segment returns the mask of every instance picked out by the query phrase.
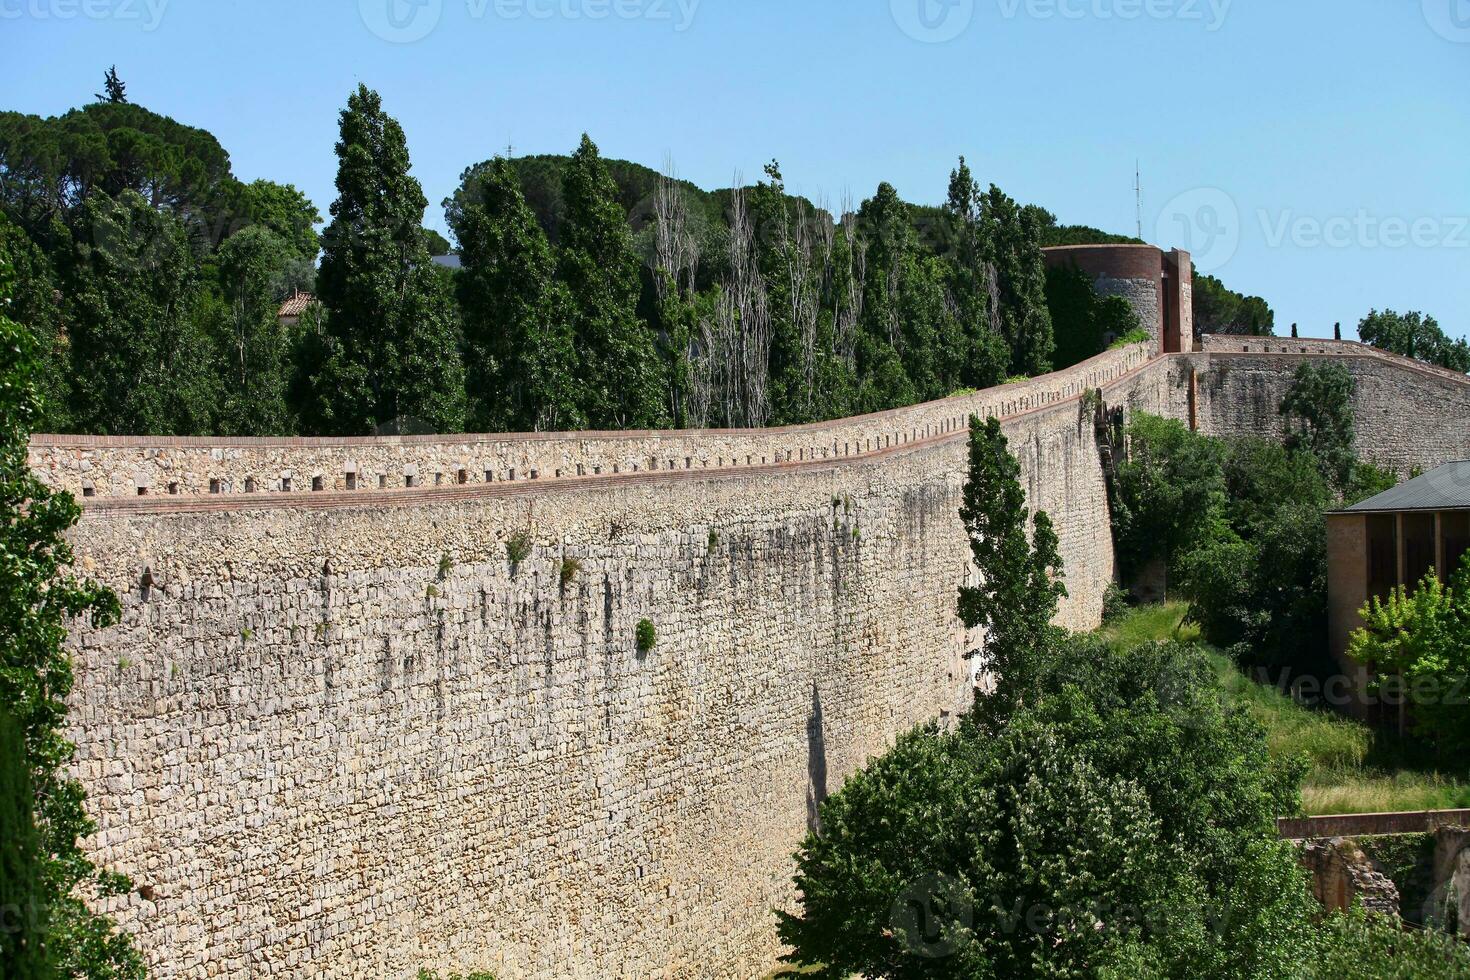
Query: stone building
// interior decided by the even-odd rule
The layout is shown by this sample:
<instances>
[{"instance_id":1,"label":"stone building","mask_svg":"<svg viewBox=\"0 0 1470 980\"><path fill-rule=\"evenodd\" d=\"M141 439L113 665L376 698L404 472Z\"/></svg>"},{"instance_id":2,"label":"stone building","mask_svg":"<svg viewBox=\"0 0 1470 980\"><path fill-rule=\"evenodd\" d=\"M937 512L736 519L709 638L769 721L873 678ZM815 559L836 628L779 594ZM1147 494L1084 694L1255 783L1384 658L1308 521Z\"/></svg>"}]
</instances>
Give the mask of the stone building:
<instances>
[{"instance_id":1,"label":"stone building","mask_svg":"<svg viewBox=\"0 0 1470 980\"><path fill-rule=\"evenodd\" d=\"M1065 246L1043 249L1043 255L1048 268L1074 266L1091 277L1096 291L1101 296L1120 295L1132 305L1142 325L1153 337L1152 354L1190 352L1197 349L1192 307L1193 268L1189 253L1176 249L1167 253L1155 246L1142 244L1102 244Z\"/></svg>"},{"instance_id":2,"label":"stone building","mask_svg":"<svg viewBox=\"0 0 1470 980\"><path fill-rule=\"evenodd\" d=\"M1470 550L1470 461L1450 462L1375 497L1327 516L1330 643L1334 655L1361 689L1367 675L1361 665L1350 663L1345 655L1352 632L1363 626L1359 611L1371 597L1386 597L1397 585L1411 588L1433 570L1447 581Z\"/></svg>"}]
</instances>

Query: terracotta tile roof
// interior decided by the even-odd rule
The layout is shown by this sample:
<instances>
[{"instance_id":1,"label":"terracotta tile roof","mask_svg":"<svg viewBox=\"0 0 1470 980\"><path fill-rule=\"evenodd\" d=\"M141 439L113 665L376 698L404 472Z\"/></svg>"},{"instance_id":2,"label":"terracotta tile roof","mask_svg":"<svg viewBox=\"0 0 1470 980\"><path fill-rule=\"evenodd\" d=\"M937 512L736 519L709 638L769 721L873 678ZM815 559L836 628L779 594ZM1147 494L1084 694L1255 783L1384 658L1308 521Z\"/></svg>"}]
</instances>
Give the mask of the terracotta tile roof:
<instances>
[{"instance_id":1,"label":"terracotta tile roof","mask_svg":"<svg viewBox=\"0 0 1470 980\"><path fill-rule=\"evenodd\" d=\"M278 311L278 317L300 316L311 306L317 302L315 297L311 294L299 290L284 301Z\"/></svg>"}]
</instances>

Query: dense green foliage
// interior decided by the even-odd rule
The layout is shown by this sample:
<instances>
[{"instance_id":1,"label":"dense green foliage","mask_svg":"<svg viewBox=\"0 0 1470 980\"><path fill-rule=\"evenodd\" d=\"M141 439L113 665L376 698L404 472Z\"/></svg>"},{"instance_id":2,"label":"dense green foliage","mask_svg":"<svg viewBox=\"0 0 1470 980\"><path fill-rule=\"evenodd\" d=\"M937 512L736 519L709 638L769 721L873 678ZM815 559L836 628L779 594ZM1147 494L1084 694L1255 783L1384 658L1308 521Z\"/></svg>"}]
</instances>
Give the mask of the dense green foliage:
<instances>
[{"instance_id":1,"label":"dense green foliage","mask_svg":"<svg viewBox=\"0 0 1470 980\"><path fill-rule=\"evenodd\" d=\"M1048 514L1039 510L1032 519L1032 538L1027 541L1025 497L1019 483L1019 465L1011 454L997 418L970 419L968 473L960 516L967 533L973 565L983 573L978 584L959 588L957 612L967 629L984 629L987 666L997 677L997 687L984 705L983 717L1006 714L1035 693L1039 668L1029 658L1052 645L1057 637L1051 624L1060 598L1066 595L1057 538Z\"/></svg>"},{"instance_id":2,"label":"dense green foliage","mask_svg":"<svg viewBox=\"0 0 1470 980\"><path fill-rule=\"evenodd\" d=\"M1470 373L1470 343L1464 338L1452 341L1444 332L1433 317L1414 312L1400 314L1390 310L1379 311L1374 310L1358 324L1358 333L1363 342L1385 350L1463 373Z\"/></svg>"},{"instance_id":3,"label":"dense green foliage","mask_svg":"<svg viewBox=\"0 0 1470 980\"><path fill-rule=\"evenodd\" d=\"M1412 589L1397 587L1384 600L1374 596L1362 611L1364 627L1353 634L1347 654L1372 670L1377 690L1388 704L1405 703L1415 731L1449 754L1463 758L1470 749L1470 649L1470 554L1444 583L1434 571Z\"/></svg>"},{"instance_id":4,"label":"dense green foliage","mask_svg":"<svg viewBox=\"0 0 1470 980\"><path fill-rule=\"evenodd\" d=\"M44 917L41 913L41 854L33 816L34 798L27 758L24 732L8 710L0 705L0 973L13 980L40 980L49 975Z\"/></svg>"},{"instance_id":5,"label":"dense green foliage","mask_svg":"<svg viewBox=\"0 0 1470 980\"><path fill-rule=\"evenodd\" d=\"M1172 590L1191 601L1191 613L1209 641L1248 663L1320 674L1330 670L1326 648L1326 510L1365 498L1393 485L1393 475L1358 461L1353 452L1352 379L1341 367L1303 365L1281 406L1290 430L1286 446L1252 437L1224 440L1199 435L1178 422L1136 412L1130 422L1131 455L1118 465L1111 487L1114 535L1125 578L1135 577L1153 562L1163 562Z\"/></svg>"},{"instance_id":6,"label":"dense green foliage","mask_svg":"<svg viewBox=\"0 0 1470 980\"><path fill-rule=\"evenodd\" d=\"M360 85L341 114L336 201L332 205L318 280L318 294L326 312L326 351L313 407L322 430L335 434L357 434L370 431L459 431L463 428L466 397L455 310L448 275L431 264L421 222L426 204L419 182L410 175L408 151L401 126L383 111L380 96Z\"/></svg>"},{"instance_id":7,"label":"dense green foliage","mask_svg":"<svg viewBox=\"0 0 1470 980\"><path fill-rule=\"evenodd\" d=\"M1274 313L1263 298L1244 295L1230 290L1216 277L1201 274L1196 270L1193 279L1193 311L1195 332L1202 334L1229 334L1267 336L1274 336Z\"/></svg>"},{"instance_id":8,"label":"dense green foliage","mask_svg":"<svg viewBox=\"0 0 1470 980\"><path fill-rule=\"evenodd\" d=\"M993 422L972 422L969 478L963 512L981 585L960 590L959 609L966 626L987 628L989 665L1002 673L955 730L920 727L849 779L821 808L820 823L798 852L798 910L779 914L780 937L793 948L787 959L810 976L833 978L1206 977L1339 977L1344 957L1392 948L1404 950L1413 976L1449 976L1467 962L1466 951L1431 938L1401 938L1389 924L1356 917L1323 921L1291 846L1276 838L1275 817L1299 811L1304 760L1274 756L1250 711L1221 697L1214 664L1203 650L1178 642L1114 642L1106 637L1068 637L1045 623L1056 604L1054 545L1038 516L1035 547L1026 542L1018 469Z\"/></svg>"},{"instance_id":9,"label":"dense green foliage","mask_svg":"<svg viewBox=\"0 0 1470 980\"><path fill-rule=\"evenodd\" d=\"M64 535L80 517L80 508L68 494L54 493L29 472L27 455L29 437L40 411L36 378L36 344L26 329L7 316L12 270L8 255L0 251L0 709L19 729L34 802L34 820L40 843L39 880L17 884L35 903L26 910L45 932L47 952L59 975L71 977L142 977L143 963L127 937L117 932L109 919L89 911L82 896L125 894L131 884L119 876L99 871L80 848L80 840L95 829L83 810L84 793L79 782L67 773L75 747L64 737L66 701L74 679L64 643L67 621L86 616L97 626L108 626L120 613L115 595L69 574L73 555ZM8 821L24 834L23 820L16 824L11 800Z\"/></svg>"},{"instance_id":10,"label":"dense green foliage","mask_svg":"<svg viewBox=\"0 0 1470 980\"><path fill-rule=\"evenodd\" d=\"M1098 296L1090 276L1075 267L1054 266L1046 270L1046 295L1053 322L1056 346L1054 367L1063 368L1080 362L1111 346L1120 339L1141 336L1147 338L1132 306L1122 296Z\"/></svg>"}]
</instances>

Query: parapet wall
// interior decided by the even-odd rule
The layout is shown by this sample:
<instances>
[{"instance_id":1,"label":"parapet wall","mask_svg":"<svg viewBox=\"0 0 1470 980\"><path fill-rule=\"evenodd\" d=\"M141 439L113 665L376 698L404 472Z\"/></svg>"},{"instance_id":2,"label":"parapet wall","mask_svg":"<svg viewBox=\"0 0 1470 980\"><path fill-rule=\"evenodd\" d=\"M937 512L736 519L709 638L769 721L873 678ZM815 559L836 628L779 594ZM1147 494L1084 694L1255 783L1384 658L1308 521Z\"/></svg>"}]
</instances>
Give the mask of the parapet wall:
<instances>
[{"instance_id":1,"label":"parapet wall","mask_svg":"<svg viewBox=\"0 0 1470 980\"><path fill-rule=\"evenodd\" d=\"M1108 383L1145 364L1149 353L1140 343L1102 356L1058 373L966 396L832 422L772 429L552 433L493 435L262 439L57 436L39 435L31 441L31 467L49 484L84 499L172 496L220 496L394 491L689 470L716 471L867 456L963 430L970 415L1009 417L1053 405Z\"/></svg>"},{"instance_id":2,"label":"parapet wall","mask_svg":"<svg viewBox=\"0 0 1470 980\"><path fill-rule=\"evenodd\" d=\"M1296 372L1304 363L1335 363L1344 366L1354 379L1357 446L1361 457L1406 475L1414 468L1428 469L1447 461L1470 458L1470 377L1353 342L1207 335L1202 346L1206 354L1191 356L1198 377L1198 414L1201 430L1210 434L1279 437L1285 429L1279 406L1291 386Z\"/></svg>"},{"instance_id":3,"label":"parapet wall","mask_svg":"<svg viewBox=\"0 0 1470 980\"><path fill-rule=\"evenodd\" d=\"M972 572L958 512L964 476L966 415L1001 415L1032 506L1049 510L1057 527L1070 592L1059 621L1078 630L1096 625L1114 566L1106 494L1086 391L1099 385L1108 403L1194 420L1208 432L1263 426L1300 355L1190 354L1146 360L1137 347L1028 383L883 415L773 432L621 434L348 441L36 440L32 459L56 486L94 485L74 537L81 570L120 594L122 623L73 633L77 681L71 717L101 860L145 887L109 906L138 937L155 976L410 976L419 966L521 977L761 977L779 954L771 909L792 907L791 858L823 797L903 730L964 708L983 662L954 616L955 591ZM1377 387L1361 408L1401 386L1417 412L1461 388L1359 351L1344 359ZM346 490L335 475L449 466L468 455L469 483ZM324 490L240 489L274 467L323 476ZM148 467L180 491L139 497L129 480ZM656 626L658 645L640 654L633 640L640 619ZM524 533L530 552L513 564L507 543Z\"/></svg>"}]
</instances>

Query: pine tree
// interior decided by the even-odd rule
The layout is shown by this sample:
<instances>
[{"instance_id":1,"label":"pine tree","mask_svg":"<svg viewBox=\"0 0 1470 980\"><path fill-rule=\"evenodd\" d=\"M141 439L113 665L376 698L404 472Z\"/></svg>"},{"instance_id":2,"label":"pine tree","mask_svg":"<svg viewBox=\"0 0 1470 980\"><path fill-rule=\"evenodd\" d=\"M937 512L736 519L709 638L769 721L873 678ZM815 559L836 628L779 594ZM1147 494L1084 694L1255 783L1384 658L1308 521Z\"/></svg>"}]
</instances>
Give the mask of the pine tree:
<instances>
[{"instance_id":1,"label":"pine tree","mask_svg":"<svg viewBox=\"0 0 1470 980\"><path fill-rule=\"evenodd\" d=\"M332 221L323 236L324 253L318 278L318 295L326 310L327 359L316 386L318 425L335 434L361 434L372 431L462 432L465 413L464 373L451 286L444 272L431 264L421 225L427 201L417 180L410 175L410 159L402 127L384 111L378 94L360 85L341 114L336 199L331 208Z\"/></svg>"},{"instance_id":2,"label":"pine tree","mask_svg":"<svg viewBox=\"0 0 1470 980\"><path fill-rule=\"evenodd\" d=\"M96 101L116 104L127 103L126 86L121 80L114 64L105 72L104 81L104 92L95 94Z\"/></svg>"},{"instance_id":3,"label":"pine tree","mask_svg":"<svg viewBox=\"0 0 1470 980\"><path fill-rule=\"evenodd\" d=\"M617 189L594 143L585 134L577 151L570 158L563 173L564 218L559 231L558 273L570 292L573 320L582 369L582 414L593 428L655 428L664 423L657 353L652 332L638 315L640 261L634 249L626 215L617 199Z\"/></svg>"},{"instance_id":4,"label":"pine tree","mask_svg":"<svg viewBox=\"0 0 1470 980\"><path fill-rule=\"evenodd\" d=\"M979 585L960 587L957 608L961 620L968 629L984 628L987 666L996 676L997 685L982 714L1003 717L1025 699L1034 681L1032 658L1054 639L1052 623L1060 598L1066 595L1056 535L1048 515L1041 510L1034 515L1032 541L1026 539L1026 500L1019 482L1020 470L996 418L971 417L968 474L960 516L968 534L973 563L981 578Z\"/></svg>"},{"instance_id":5,"label":"pine tree","mask_svg":"<svg viewBox=\"0 0 1470 980\"><path fill-rule=\"evenodd\" d=\"M579 429L584 423L577 404L577 362L568 294L555 275L555 257L544 232L524 198L519 178L508 160L498 157L478 179L466 173L463 192L448 206L449 220L460 249L463 266L457 281L465 322L471 425L479 431L538 431Z\"/></svg>"}]
</instances>

